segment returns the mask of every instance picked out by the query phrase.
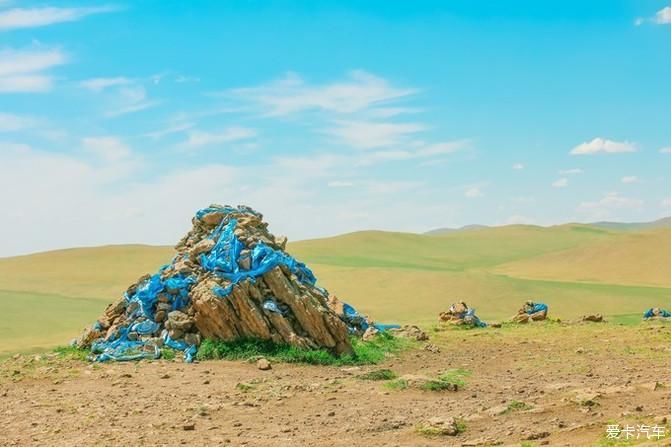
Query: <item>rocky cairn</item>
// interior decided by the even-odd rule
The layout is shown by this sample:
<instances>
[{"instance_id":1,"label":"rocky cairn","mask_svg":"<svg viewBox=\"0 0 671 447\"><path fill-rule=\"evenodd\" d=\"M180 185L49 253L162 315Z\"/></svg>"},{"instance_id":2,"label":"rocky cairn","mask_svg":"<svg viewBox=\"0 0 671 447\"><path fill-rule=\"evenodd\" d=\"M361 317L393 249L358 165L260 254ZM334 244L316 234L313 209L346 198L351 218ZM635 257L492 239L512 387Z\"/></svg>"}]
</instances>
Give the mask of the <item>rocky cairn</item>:
<instances>
[{"instance_id":1,"label":"rocky cairn","mask_svg":"<svg viewBox=\"0 0 671 447\"><path fill-rule=\"evenodd\" d=\"M338 355L351 353L350 333L362 334L371 323L364 317L343 312L341 304L324 289L316 286L316 280L310 269L285 252L286 238L272 236L261 214L245 206L237 207L213 205L197 212L192 221L193 227L176 245L176 254L171 263L160 268L156 274L143 276L128 288L123 297L108 306L101 317L73 343L77 347L91 349L94 361L160 358L162 347L168 347L184 351L186 360L191 361L203 339L208 338L229 341L244 338L260 339L305 348L324 348Z\"/></svg>"}]
</instances>

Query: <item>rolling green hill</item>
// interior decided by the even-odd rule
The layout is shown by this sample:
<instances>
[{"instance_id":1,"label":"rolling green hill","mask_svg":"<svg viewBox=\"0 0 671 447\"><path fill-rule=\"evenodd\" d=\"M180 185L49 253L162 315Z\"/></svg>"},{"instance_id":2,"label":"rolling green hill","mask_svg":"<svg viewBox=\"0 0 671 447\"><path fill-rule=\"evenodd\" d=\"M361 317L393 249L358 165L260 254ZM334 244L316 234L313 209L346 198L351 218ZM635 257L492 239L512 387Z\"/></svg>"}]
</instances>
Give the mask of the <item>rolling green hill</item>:
<instances>
[{"instance_id":1,"label":"rolling green hill","mask_svg":"<svg viewBox=\"0 0 671 447\"><path fill-rule=\"evenodd\" d=\"M518 225L429 235L367 231L327 238L290 243L288 251L313 269L323 287L380 321L432 323L439 312L460 298L476 308L483 319L501 319L511 316L525 299L534 298L548 302L555 317L574 318L584 313L599 312L608 315L637 314L647 307L671 304L671 229L645 232L618 231L582 225L566 225L547 228ZM0 354L12 351L36 349L65 343L99 315L106 305L121 294L127 286L144 273L153 272L172 258L172 248L135 245L62 250L0 260L0 302L9 318L0 319Z\"/></svg>"}]
</instances>

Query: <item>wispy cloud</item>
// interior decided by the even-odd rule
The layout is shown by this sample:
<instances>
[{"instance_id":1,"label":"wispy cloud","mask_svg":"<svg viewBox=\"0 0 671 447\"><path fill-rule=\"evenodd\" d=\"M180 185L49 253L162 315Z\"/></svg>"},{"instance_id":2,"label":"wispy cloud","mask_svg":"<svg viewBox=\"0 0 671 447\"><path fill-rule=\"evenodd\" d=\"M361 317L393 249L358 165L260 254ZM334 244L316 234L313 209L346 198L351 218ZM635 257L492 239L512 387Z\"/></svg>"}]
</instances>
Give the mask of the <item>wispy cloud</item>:
<instances>
[{"instance_id":1,"label":"wispy cloud","mask_svg":"<svg viewBox=\"0 0 671 447\"><path fill-rule=\"evenodd\" d=\"M585 142L573 148L569 153L573 155L589 155L601 153L605 153L609 154L616 153L627 153L636 152L638 149L636 145L627 141L621 142L606 139L597 137L588 142Z\"/></svg>"},{"instance_id":2,"label":"wispy cloud","mask_svg":"<svg viewBox=\"0 0 671 447\"><path fill-rule=\"evenodd\" d=\"M578 168L574 168L570 169L560 170L559 173L561 175L578 175L583 173L584 172L582 169Z\"/></svg>"},{"instance_id":3,"label":"wispy cloud","mask_svg":"<svg viewBox=\"0 0 671 447\"><path fill-rule=\"evenodd\" d=\"M484 194L481 189L482 188L478 187L474 186L475 187L470 187L465 190L464 192L464 196L468 198L479 198L484 196Z\"/></svg>"},{"instance_id":4,"label":"wispy cloud","mask_svg":"<svg viewBox=\"0 0 671 447\"><path fill-rule=\"evenodd\" d=\"M132 152L129 146L122 142L119 138L110 136L105 136L101 137L88 137L82 139L82 146L86 151L95 155L104 161L109 162L114 162L129 158L131 156Z\"/></svg>"},{"instance_id":5,"label":"wispy cloud","mask_svg":"<svg viewBox=\"0 0 671 447\"><path fill-rule=\"evenodd\" d=\"M231 127L219 132L208 132L196 130L188 132L188 139L182 145L188 148L197 148L203 146L215 144L219 144L237 141L249 139L256 136L256 132L255 130L243 127Z\"/></svg>"},{"instance_id":6,"label":"wispy cloud","mask_svg":"<svg viewBox=\"0 0 671 447\"><path fill-rule=\"evenodd\" d=\"M288 73L283 79L259 86L233 89L223 94L247 102L257 107L265 115L283 116L311 110L318 110L341 114L354 113L393 100L416 93L417 89L393 87L387 80L361 70L348 72L347 80L321 84L309 84L295 73Z\"/></svg>"},{"instance_id":7,"label":"wispy cloud","mask_svg":"<svg viewBox=\"0 0 671 447\"><path fill-rule=\"evenodd\" d=\"M640 181L638 177L636 176L625 176L621 178L621 183L626 184L630 184L637 183Z\"/></svg>"},{"instance_id":8,"label":"wispy cloud","mask_svg":"<svg viewBox=\"0 0 671 447\"><path fill-rule=\"evenodd\" d=\"M339 121L335 127L324 131L326 133L336 137L346 144L356 148L367 149L391 146L395 146L402 142L404 137L421 131L425 129L424 125L417 123L401 123L358 121Z\"/></svg>"},{"instance_id":9,"label":"wispy cloud","mask_svg":"<svg viewBox=\"0 0 671 447\"><path fill-rule=\"evenodd\" d=\"M420 143L419 145L408 145L408 149L394 149L371 151L366 151L360 154L357 154L352 157L352 165L357 167L372 165L385 162L419 159L434 161L441 160L434 157L453 153L468 147L471 141L467 140L456 140L454 141L442 142L431 144ZM426 160L422 164L427 165Z\"/></svg>"},{"instance_id":10,"label":"wispy cloud","mask_svg":"<svg viewBox=\"0 0 671 447\"><path fill-rule=\"evenodd\" d=\"M93 78L85 80L80 82L80 86L88 90L98 92L111 87L127 85L134 83L132 80L125 77L110 77L108 78Z\"/></svg>"},{"instance_id":11,"label":"wispy cloud","mask_svg":"<svg viewBox=\"0 0 671 447\"><path fill-rule=\"evenodd\" d=\"M23 130L31 127L35 125L35 120L29 117L11 114L3 113L0 112L0 132L13 132Z\"/></svg>"},{"instance_id":12,"label":"wispy cloud","mask_svg":"<svg viewBox=\"0 0 671 447\"><path fill-rule=\"evenodd\" d=\"M112 101L114 105L105 114L105 116L112 118L144 110L155 106L159 104L159 101L149 99L145 87L141 85L134 84L134 85L123 86L118 89L115 96Z\"/></svg>"},{"instance_id":13,"label":"wispy cloud","mask_svg":"<svg viewBox=\"0 0 671 447\"><path fill-rule=\"evenodd\" d=\"M561 178L552 183L552 186L555 188L562 188L567 187L569 183L567 178Z\"/></svg>"},{"instance_id":14,"label":"wispy cloud","mask_svg":"<svg viewBox=\"0 0 671 447\"><path fill-rule=\"evenodd\" d=\"M611 217L613 212L620 211L627 211L638 210L642 208L644 203L643 201L639 199L621 196L616 192L612 192L605 195L604 197L597 201L591 202L583 202L578 206L578 211L582 213L587 214L593 218L604 218Z\"/></svg>"},{"instance_id":15,"label":"wispy cloud","mask_svg":"<svg viewBox=\"0 0 671 447\"><path fill-rule=\"evenodd\" d=\"M47 69L66 63L67 59L66 55L59 50L17 50L10 49L0 51L0 93L10 93L43 92L51 90L53 82L52 77L44 73Z\"/></svg>"},{"instance_id":16,"label":"wispy cloud","mask_svg":"<svg viewBox=\"0 0 671 447\"><path fill-rule=\"evenodd\" d=\"M660 207L665 208L671 208L671 198L665 198L667 199L663 199L660 203Z\"/></svg>"},{"instance_id":17,"label":"wispy cloud","mask_svg":"<svg viewBox=\"0 0 671 447\"><path fill-rule=\"evenodd\" d=\"M118 10L118 7L110 6L102 6L98 7L74 8L45 7L35 8L15 8L0 12L0 31L7 31L24 28L30 28L41 27L59 23L77 21L89 15L110 12Z\"/></svg>"},{"instance_id":18,"label":"wispy cloud","mask_svg":"<svg viewBox=\"0 0 671 447\"><path fill-rule=\"evenodd\" d=\"M348 188L354 186L354 183L349 181L331 181L327 183L327 186L331 188Z\"/></svg>"},{"instance_id":19,"label":"wispy cloud","mask_svg":"<svg viewBox=\"0 0 671 447\"><path fill-rule=\"evenodd\" d=\"M372 181L368 182L367 189L369 193L376 194L395 194L403 192L415 190L421 187L424 183L415 181Z\"/></svg>"},{"instance_id":20,"label":"wispy cloud","mask_svg":"<svg viewBox=\"0 0 671 447\"><path fill-rule=\"evenodd\" d=\"M536 223L535 219L531 218L521 215L513 215L508 218L505 222L507 225L532 225Z\"/></svg>"},{"instance_id":21,"label":"wispy cloud","mask_svg":"<svg viewBox=\"0 0 671 447\"><path fill-rule=\"evenodd\" d=\"M663 154L671 154L671 147L664 147L660 149L659 152Z\"/></svg>"},{"instance_id":22,"label":"wispy cloud","mask_svg":"<svg viewBox=\"0 0 671 447\"><path fill-rule=\"evenodd\" d=\"M517 170L523 170L525 167L525 165L521 163L515 163L512 167L512 169Z\"/></svg>"},{"instance_id":23,"label":"wispy cloud","mask_svg":"<svg viewBox=\"0 0 671 447\"><path fill-rule=\"evenodd\" d=\"M180 133L186 131L195 127L195 124L190 122L175 122L175 123L168 125L164 128L154 131L143 134L142 136L148 137L154 139L158 139L171 134Z\"/></svg>"}]
</instances>

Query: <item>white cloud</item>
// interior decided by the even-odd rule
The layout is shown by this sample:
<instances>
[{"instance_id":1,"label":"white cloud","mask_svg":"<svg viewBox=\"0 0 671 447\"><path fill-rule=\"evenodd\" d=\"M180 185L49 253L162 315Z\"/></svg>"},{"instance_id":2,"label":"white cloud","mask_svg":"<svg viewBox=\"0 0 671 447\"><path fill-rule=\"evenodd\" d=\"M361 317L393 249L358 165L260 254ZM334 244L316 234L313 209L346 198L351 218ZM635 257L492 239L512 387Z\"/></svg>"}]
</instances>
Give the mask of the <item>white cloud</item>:
<instances>
[{"instance_id":1,"label":"white cloud","mask_svg":"<svg viewBox=\"0 0 671 447\"><path fill-rule=\"evenodd\" d=\"M568 186L568 179L566 178L561 178L552 183L552 186L555 188L563 188Z\"/></svg>"},{"instance_id":2,"label":"white cloud","mask_svg":"<svg viewBox=\"0 0 671 447\"><path fill-rule=\"evenodd\" d=\"M12 114L0 113L0 132L11 132L23 130L31 127L35 125L35 120L31 118Z\"/></svg>"},{"instance_id":3,"label":"white cloud","mask_svg":"<svg viewBox=\"0 0 671 447\"><path fill-rule=\"evenodd\" d=\"M447 155L466 148L470 142L469 140L455 140L457 141L442 142L425 145L423 143L417 146L409 145L409 149L394 149L371 151L366 151L351 157L351 164L358 167L374 165L379 163L418 159L433 159L422 162L423 167L430 163L435 164L439 162L444 164L445 160L432 158L438 156Z\"/></svg>"},{"instance_id":4,"label":"white cloud","mask_svg":"<svg viewBox=\"0 0 671 447\"><path fill-rule=\"evenodd\" d=\"M327 183L327 186L331 188L348 188L354 186L354 183L349 181L331 181Z\"/></svg>"},{"instance_id":5,"label":"white cloud","mask_svg":"<svg viewBox=\"0 0 671 447\"><path fill-rule=\"evenodd\" d=\"M583 143L577 146L569 152L573 155L588 155L600 153L625 153L636 152L638 149L634 143L626 142L621 142L600 138L596 138L591 141Z\"/></svg>"},{"instance_id":6,"label":"white cloud","mask_svg":"<svg viewBox=\"0 0 671 447\"><path fill-rule=\"evenodd\" d=\"M111 109L106 112L105 115L110 118L116 117L144 110L156 106L160 102L148 99L148 96L145 87L141 85L133 84L135 85L124 86L120 87L112 101L113 105Z\"/></svg>"},{"instance_id":7,"label":"white cloud","mask_svg":"<svg viewBox=\"0 0 671 447\"><path fill-rule=\"evenodd\" d=\"M167 135L183 132L192 128L195 127L195 124L188 122L177 122L166 127L162 129L150 132L143 135L144 136L155 139L161 138Z\"/></svg>"},{"instance_id":8,"label":"white cloud","mask_svg":"<svg viewBox=\"0 0 671 447\"><path fill-rule=\"evenodd\" d=\"M174 244L190 227L190 218L196 210L211 203L248 204L263 213L275 234L285 234L291 239L321 237L372 228L395 231L423 231L457 220L458 208L448 200L438 202L424 194L421 182L402 180L356 181L356 187L329 194L328 181L348 181L342 171L351 167L351 158L329 154L305 155L301 157L267 158L259 165L236 167L218 163L198 166L182 165L172 169L145 164L133 171L123 168L128 161L105 162L98 156L83 157L79 154L66 155L34 150L27 146L0 144L0 190L12 190L12 194L0 194L0 227L12 238L0 238L0 256L67 247L121 243ZM26 171L41 181L25 182ZM44 231L44 215L49 216L49 231ZM381 195L390 195L393 200L380 200Z\"/></svg>"},{"instance_id":9,"label":"white cloud","mask_svg":"<svg viewBox=\"0 0 671 447\"><path fill-rule=\"evenodd\" d=\"M468 140L455 140L457 141L443 142L420 146L414 150L415 157L427 157L450 154L458 151L467 146L469 142Z\"/></svg>"},{"instance_id":10,"label":"white cloud","mask_svg":"<svg viewBox=\"0 0 671 447\"><path fill-rule=\"evenodd\" d=\"M512 169L517 170L523 170L525 167L525 165L521 163L515 163L512 167Z\"/></svg>"},{"instance_id":11,"label":"white cloud","mask_svg":"<svg viewBox=\"0 0 671 447\"><path fill-rule=\"evenodd\" d=\"M116 137L105 136L101 137L88 137L82 139L82 146L86 151L96 155L98 157L107 162L116 162L124 159L128 159L132 154L131 148Z\"/></svg>"},{"instance_id":12,"label":"white cloud","mask_svg":"<svg viewBox=\"0 0 671 447\"><path fill-rule=\"evenodd\" d=\"M127 85L134 83L132 80L125 77L111 77L109 78L93 78L85 80L80 82L80 86L88 90L98 92L106 89L111 87Z\"/></svg>"},{"instance_id":13,"label":"white cloud","mask_svg":"<svg viewBox=\"0 0 671 447\"><path fill-rule=\"evenodd\" d=\"M632 211L640 210L643 206L644 202L639 199L625 197L620 195L616 192L612 192L607 194L597 202L583 202L578 206L578 211L582 213L587 214L593 218L601 219L611 217L613 212Z\"/></svg>"},{"instance_id":14,"label":"white cloud","mask_svg":"<svg viewBox=\"0 0 671 447\"><path fill-rule=\"evenodd\" d=\"M527 217L522 215L513 215L508 218L505 223L508 225L531 225L535 224L535 220L532 218Z\"/></svg>"},{"instance_id":15,"label":"white cloud","mask_svg":"<svg viewBox=\"0 0 671 447\"><path fill-rule=\"evenodd\" d=\"M380 104L416 93L415 89L393 87L387 80L363 71L352 71L344 81L312 85L307 83L295 73L289 73L281 80L254 87L233 89L225 94L253 104L261 110L263 114L281 116L312 110L318 110L342 114L358 112Z\"/></svg>"},{"instance_id":16,"label":"white cloud","mask_svg":"<svg viewBox=\"0 0 671 447\"><path fill-rule=\"evenodd\" d=\"M655 23L664 25L665 24L671 24L671 6L667 6L657 12L654 19Z\"/></svg>"},{"instance_id":17,"label":"white cloud","mask_svg":"<svg viewBox=\"0 0 671 447\"><path fill-rule=\"evenodd\" d=\"M374 182L369 182L367 188L369 193L374 194L395 194L403 192L415 190L424 184L420 182L410 181L372 181Z\"/></svg>"},{"instance_id":18,"label":"white cloud","mask_svg":"<svg viewBox=\"0 0 671 447\"><path fill-rule=\"evenodd\" d=\"M256 136L256 131L252 129L241 127L231 127L219 132L208 132L196 130L188 132L188 140L182 144L190 148L195 148L208 145L225 143L253 138Z\"/></svg>"},{"instance_id":19,"label":"white cloud","mask_svg":"<svg viewBox=\"0 0 671 447\"><path fill-rule=\"evenodd\" d=\"M196 83L200 82L200 78L192 76L178 75L174 80L175 83Z\"/></svg>"},{"instance_id":20,"label":"white cloud","mask_svg":"<svg viewBox=\"0 0 671 447\"><path fill-rule=\"evenodd\" d=\"M76 21L89 15L114 11L118 8L108 6L100 7L76 8L41 7L39 8L16 8L0 12L0 31L5 31L23 28L29 28L40 27L59 23Z\"/></svg>"},{"instance_id":21,"label":"white cloud","mask_svg":"<svg viewBox=\"0 0 671 447\"><path fill-rule=\"evenodd\" d=\"M464 196L468 198L476 198L483 197L484 195L480 188L475 186L473 187L468 187L464 192Z\"/></svg>"},{"instance_id":22,"label":"white cloud","mask_svg":"<svg viewBox=\"0 0 671 447\"><path fill-rule=\"evenodd\" d=\"M671 24L671 6L667 6L656 12L656 14L652 17L647 18L641 17L636 18L634 22L635 26L640 26L647 22L654 24L660 25L664 25Z\"/></svg>"},{"instance_id":23,"label":"white cloud","mask_svg":"<svg viewBox=\"0 0 671 447\"><path fill-rule=\"evenodd\" d=\"M41 92L49 91L52 87L52 77L44 73L45 70L66 63L67 59L64 53L59 50L14 50L10 49L0 51L0 93Z\"/></svg>"},{"instance_id":24,"label":"white cloud","mask_svg":"<svg viewBox=\"0 0 671 447\"><path fill-rule=\"evenodd\" d=\"M663 208L671 208L671 198L666 198L668 199L664 199L660 202L660 206Z\"/></svg>"},{"instance_id":25,"label":"white cloud","mask_svg":"<svg viewBox=\"0 0 671 447\"><path fill-rule=\"evenodd\" d=\"M574 168L572 169L560 170L559 173L561 175L578 175L583 173L583 170L578 168Z\"/></svg>"},{"instance_id":26,"label":"white cloud","mask_svg":"<svg viewBox=\"0 0 671 447\"><path fill-rule=\"evenodd\" d=\"M398 145L407 136L421 131L425 129L424 125L417 123L400 123L357 121L342 121L337 123L337 127L324 131L327 133L336 137L345 143L356 148L366 149Z\"/></svg>"},{"instance_id":27,"label":"white cloud","mask_svg":"<svg viewBox=\"0 0 671 447\"><path fill-rule=\"evenodd\" d=\"M659 152L663 154L671 154L671 147L664 147L660 149Z\"/></svg>"},{"instance_id":28,"label":"white cloud","mask_svg":"<svg viewBox=\"0 0 671 447\"><path fill-rule=\"evenodd\" d=\"M636 176L625 176L621 178L621 182L625 184L639 183L639 178Z\"/></svg>"}]
</instances>

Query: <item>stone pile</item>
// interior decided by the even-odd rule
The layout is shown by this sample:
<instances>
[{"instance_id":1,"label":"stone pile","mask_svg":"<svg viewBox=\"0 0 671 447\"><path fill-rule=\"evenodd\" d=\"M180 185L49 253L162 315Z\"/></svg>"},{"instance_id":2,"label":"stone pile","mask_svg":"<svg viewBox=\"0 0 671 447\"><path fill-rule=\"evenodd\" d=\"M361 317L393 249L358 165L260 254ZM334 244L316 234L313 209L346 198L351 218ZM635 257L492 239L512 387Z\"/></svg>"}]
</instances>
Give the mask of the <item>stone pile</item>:
<instances>
[{"instance_id":1,"label":"stone pile","mask_svg":"<svg viewBox=\"0 0 671 447\"><path fill-rule=\"evenodd\" d=\"M305 348L325 348L338 355L353 352L349 337L353 333L362 335L372 322L357 314L350 306L341 304L324 289L316 286L316 280L309 268L286 253L286 238L272 236L261 214L245 206L236 207L212 205L197 212L192 221L192 228L176 245L176 254L171 263L162 267L156 274L143 276L127 290L123 297L108 306L101 317L75 341L76 346L91 349L98 361L160 357L161 349L166 346L184 351L187 360L191 360L202 340L208 338L229 341L244 338L262 339Z\"/></svg>"}]
</instances>

